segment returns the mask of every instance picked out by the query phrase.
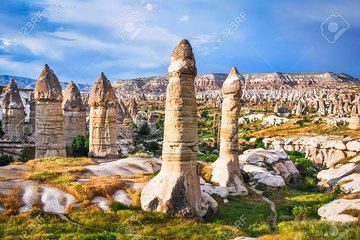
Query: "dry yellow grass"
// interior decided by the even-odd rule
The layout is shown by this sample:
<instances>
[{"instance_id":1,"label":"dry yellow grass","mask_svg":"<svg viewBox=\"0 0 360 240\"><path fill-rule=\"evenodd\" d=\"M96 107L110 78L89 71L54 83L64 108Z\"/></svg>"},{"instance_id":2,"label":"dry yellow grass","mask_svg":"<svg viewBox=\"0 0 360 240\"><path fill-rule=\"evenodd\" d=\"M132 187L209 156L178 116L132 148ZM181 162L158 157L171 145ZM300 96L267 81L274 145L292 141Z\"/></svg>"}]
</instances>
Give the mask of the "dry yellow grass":
<instances>
[{"instance_id":1,"label":"dry yellow grass","mask_svg":"<svg viewBox=\"0 0 360 240\"><path fill-rule=\"evenodd\" d=\"M0 194L0 205L4 208L5 212L5 214L12 214L16 213L19 208L24 204L21 198L21 194L22 190L20 187L14 187L10 193L8 194Z\"/></svg>"}]
</instances>

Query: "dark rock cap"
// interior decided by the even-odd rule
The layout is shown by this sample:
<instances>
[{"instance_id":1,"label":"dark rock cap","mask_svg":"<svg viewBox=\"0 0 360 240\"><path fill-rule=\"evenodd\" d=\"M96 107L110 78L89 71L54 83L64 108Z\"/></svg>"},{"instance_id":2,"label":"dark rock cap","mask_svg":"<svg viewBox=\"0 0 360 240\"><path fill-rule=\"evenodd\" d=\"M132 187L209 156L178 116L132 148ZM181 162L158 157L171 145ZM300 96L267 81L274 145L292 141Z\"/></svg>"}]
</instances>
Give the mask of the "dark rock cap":
<instances>
[{"instance_id":1,"label":"dark rock cap","mask_svg":"<svg viewBox=\"0 0 360 240\"><path fill-rule=\"evenodd\" d=\"M175 48L172 53L170 63L168 70L169 74L173 73L171 72L176 72L189 74L196 75L197 71L195 59L192 48L188 40L184 39L180 41L180 42Z\"/></svg>"},{"instance_id":2,"label":"dark rock cap","mask_svg":"<svg viewBox=\"0 0 360 240\"><path fill-rule=\"evenodd\" d=\"M62 88L57 77L53 71L46 63L45 66L39 76L35 86L34 95L36 100L43 100L58 101L62 101L63 97L62 92Z\"/></svg>"},{"instance_id":3,"label":"dark rock cap","mask_svg":"<svg viewBox=\"0 0 360 240\"><path fill-rule=\"evenodd\" d=\"M63 108L66 111L86 111L86 108L82 101L82 98L79 90L76 84L72 81L70 81L64 93Z\"/></svg>"},{"instance_id":4,"label":"dark rock cap","mask_svg":"<svg viewBox=\"0 0 360 240\"><path fill-rule=\"evenodd\" d=\"M1 105L3 109L24 109L24 108L20 94L19 90L17 86L17 85L13 79L11 79L6 89L6 91L2 99L2 103Z\"/></svg>"},{"instance_id":5,"label":"dark rock cap","mask_svg":"<svg viewBox=\"0 0 360 240\"><path fill-rule=\"evenodd\" d=\"M112 87L110 82L106 77L102 71L98 78L90 93L88 102L89 106L98 106L117 107L117 98L115 93Z\"/></svg>"}]
</instances>

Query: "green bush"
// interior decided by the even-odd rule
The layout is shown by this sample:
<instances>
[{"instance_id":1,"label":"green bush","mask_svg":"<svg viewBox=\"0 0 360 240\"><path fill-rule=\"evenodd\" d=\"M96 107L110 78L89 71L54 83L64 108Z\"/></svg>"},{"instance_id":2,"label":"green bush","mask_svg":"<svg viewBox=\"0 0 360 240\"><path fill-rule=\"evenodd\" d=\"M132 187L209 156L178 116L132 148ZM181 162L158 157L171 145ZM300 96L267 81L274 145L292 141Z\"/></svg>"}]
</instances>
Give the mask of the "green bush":
<instances>
[{"instance_id":1,"label":"green bush","mask_svg":"<svg viewBox=\"0 0 360 240\"><path fill-rule=\"evenodd\" d=\"M311 207L309 206L294 206L292 210L292 214L295 218L297 220L304 220L308 218L310 214L311 210Z\"/></svg>"},{"instance_id":2,"label":"green bush","mask_svg":"<svg viewBox=\"0 0 360 240\"><path fill-rule=\"evenodd\" d=\"M300 152L294 151L288 151L287 153L290 158L294 163L299 171L301 176L303 177L302 182L299 183L295 186L298 190L315 192L318 190L317 183L318 179L317 178L317 171L313 165L313 164L310 159L305 158L305 154Z\"/></svg>"},{"instance_id":3,"label":"green bush","mask_svg":"<svg viewBox=\"0 0 360 240\"><path fill-rule=\"evenodd\" d=\"M216 154L199 154L198 156L198 160L208 162L214 162L218 159L218 155Z\"/></svg>"},{"instance_id":4,"label":"green bush","mask_svg":"<svg viewBox=\"0 0 360 240\"><path fill-rule=\"evenodd\" d=\"M0 166L5 166L11 163L12 161L13 163L13 156L4 154L0 156Z\"/></svg>"},{"instance_id":5,"label":"green bush","mask_svg":"<svg viewBox=\"0 0 360 240\"><path fill-rule=\"evenodd\" d=\"M262 137L258 137L260 138L256 138L255 142L254 145L255 143L255 148L264 148L265 147L263 141L264 138Z\"/></svg>"},{"instance_id":6,"label":"green bush","mask_svg":"<svg viewBox=\"0 0 360 240\"><path fill-rule=\"evenodd\" d=\"M142 125L141 126L138 132L141 136L145 136L150 134L150 130L149 126L147 122L146 122Z\"/></svg>"},{"instance_id":7,"label":"green bush","mask_svg":"<svg viewBox=\"0 0 360 240\"><path fill-rule=\"evenodd\" d=\"M24 147L21 152L21 154L19 158L19 161L24 162L26 162L35 157L35 153L33 149L26 147Z\"/></svg>"},{"instance_id":8,"label":"green bush","mask_svg":"<svg viewBox=\"0 0 360 240\"><path fill-rule=\"evenodd\" d=\"M88 137L86 137L82 135L77 135L73 141L72 146L72 153L73 157L77 157L88 156L89 148L89 141Z\"/></svg>"}]
</instances>

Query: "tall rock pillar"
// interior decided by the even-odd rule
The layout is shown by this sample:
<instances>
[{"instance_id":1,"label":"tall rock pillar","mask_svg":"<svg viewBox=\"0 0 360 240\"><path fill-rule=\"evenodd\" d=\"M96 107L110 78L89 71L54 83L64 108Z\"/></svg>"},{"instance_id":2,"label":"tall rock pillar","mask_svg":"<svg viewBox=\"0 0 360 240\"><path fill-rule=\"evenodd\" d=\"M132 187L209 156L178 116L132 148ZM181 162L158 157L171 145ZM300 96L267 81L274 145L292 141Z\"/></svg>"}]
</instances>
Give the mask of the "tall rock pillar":
<instances>
[{"instance_id":1,"label":"tall rock pillar","mask_svg":"<svg viewBox=\"0 0 360 240\"><path fill-rule=\"evenodd\" d=\"M220 186L228 188L229 192L239 195L247 195L248 193L243 182L240 170L238 154L238 122L240 110L240 101L242 93L241 87L241 83L244 79L238 72L234 66L229 74L224 83L222 89L223 97L221 121L220 140L220 149L219 158L213 163L212 181L219 183Z\"/></svg>"},{"instance_id":2,"label":"tall rock pillar","mask_svg":"<svg viewBox=\"0 0 360 240\"><path fill-rule=\"evenodd\" d=\"M36 158L51 157L65 157L66 155L64 136L64 121L62 107L62 99L63 101L62 89L57 77L54 72L50 69L48 65L45 65L36 83L34 94L36 105L35 138Z\"/></svg>"},{"instance_id":3,"label":"tall rock pillar","mask_svg":"<svg viewBox=\"0 0 360 240\"><path fill-rule=\"evenodd\" d=\"M351 113L351 115L348 127L350 128L348 129L356 130L360 129L360 119L357 106L355 105L353 105Z\"/></svg>"},{"instance_id":4,"label":"tall rock pillar","mask_svg":"<svg viewBox=\"0 0 360 240\"><path fill-rule=\"evenodd\" d=\"M1 105L3 113L2 114L2 129L5 134L4 137L15 141L20 140L24 138L24 133L23 131L25 114L24 109L19 90L13 78L10 82L2 99L2 103Z\"/></svg>"},{"instance_id":5,"label":"tall rock pillar","mask_svg":"<svg viewBox=\"0 0 360 240\"><path fill-rule=\"evenodd\" d=\"M111 158L115 158L119 156L119 149L117 141L118 131L117 121L118 113L118 105L117 98L110 82L103 73L101 73L91 91L88 102L90 109L89 143L89 156L94 157Z\"/></svg>"},{"instance_id":6,"label":"tall rock pillar","mask_svg":"<svg viewBox=\"0 0 360 240\"><path fill-rule=\"evenodd\" d=\"M66 147L71 151L71 147L74 139L77 135L81 135L86 136L86 108L82 101L81 95L79 90L77 86L71 80L70 82L65 90L64 95L63 103L64 117L64 134Z\"/></svg>"},{"instance_id":7,"label":"tall rock pillar","mask_svg":"<svg viewBox=\"0 0 360 240\"><path fill-rule=\"evenodd\" d=\"M198 139L197 110L194 81L197 72L194 55L190 43L186 40L182 40L176 47L171 56L170 64L168 69L169 83L167 87L165 111L164 138L162 157L163 161L161 171L144 187L141 197L141 206L144 211L151 211L165 212L173 215L180 215L184 217L196 217L201 215L201 196L199 178L197 166Z\"/></svg>"}]
</instances>

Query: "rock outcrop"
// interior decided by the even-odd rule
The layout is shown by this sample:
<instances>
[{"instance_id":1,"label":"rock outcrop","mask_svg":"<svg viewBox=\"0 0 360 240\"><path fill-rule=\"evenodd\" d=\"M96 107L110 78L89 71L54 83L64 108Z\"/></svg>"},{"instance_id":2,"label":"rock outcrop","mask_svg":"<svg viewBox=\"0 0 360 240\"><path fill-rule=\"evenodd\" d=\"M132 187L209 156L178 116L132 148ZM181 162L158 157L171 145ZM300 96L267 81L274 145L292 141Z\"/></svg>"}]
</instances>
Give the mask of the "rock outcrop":
<instances>
[{"instance_id":1,"label":"rock outcrop","mask_svg":"<svg viewBox=\"0 0 360 240\"><path fill-rule=\"evenodd\" d=\"M79 135L86 136L86 108L82 101L81 95L79 90L77 86L71 80L70 82L66 89L65 89L63 102L64 118L64 134L66 147L71 150L71 148L74 138Z\"/></svg>"},{"instance_id":2,"label":"rock outcrop","mask_svg":"<svg viewBox=\"0 0 360 240\"><path fill-rule=\"evenodd\" d=\"M220 151L219 158L213 163L212 181L219 183L220 186L228 188L230 193L241 195L247 195L248 192L243 182L240 170L238 154L238 120L240 112L240 101L242 92L241 89L241 81L243 78L238 72L236 68L232 68L222 87L223 98L220 137Z\"/></svg>"},{"instance_id":3,"label":"rock outcrop","mask_svg":"<svg viewBox=\"0 0 360 240\"><path fill-rule=\"evenodd\" d=\"M360 119L358 109L359 108L355 105L354 105L351 112L351 116L349 122L349 126L348 124L349 129L356 130L360 129Z\"/></svg>"},{"instance_id":4,"label":"rock outcrop","mask_svg":"<svg viewBox=\"0 0 360 240\"><path fill-rule=\"evenodd\" d=\"M58 79L54 72L50 69L48 65L45 65L36 83L34 94L36 102L35 140L36 158L51 157L65 157L66 155L64 137L64 121L62 107L62 99L63 101L62 89Z\"/></svg>"},{"instance_id":5,"label":"rock outcrop","mask_svg":"<svg viewBox=\"0 0 360 240\"><path fill-rule=\"evenodd\" d=\"M88 102L90 109L89 139L89 156L95 157L110 158L119 157L117 141L118 133L117 119L118 115L118 104L116 96L110 82L103 73L101 73L91 91Z\"/></svg>"},{"instance_id":6,"label":"rock outcrop","mask_svg":"<svg viewBox=\"0 0 360 240\"><path fill-rule=\"evenodd\" d=\"M160 171L144 188L141 195L141 206L144 211L152 211L165 212L173 215L179 215L185 217L197 217L202 215L201 210L201 197L200 186L197 163L198 141L198 134L196 102L194 81L197 71L191 45L187 40L182 40L173 51L168 71L169 77L169 83L167 87L165 112L164 135L164 139L162 155L163 163Z\"/></svg>"},{"instance_id":7,"label":"rock outcrop","mask_svg":"<svg viewBox=\"0 0 360 240\"><path fill-rule=\"evenodd\" d=\"M1 108L2 106L2 131L5 133L4 138L10 139L16 141L24 139L24 133L23 129L25 116L24 107L20 95L19 90L14 80L11 80L2 99Z\"/></svg>"},{"instance_id":8,"label":"rock outcrop","mask_svg":"<svg viewBox=\"0 0 360 240\"><path fill-rule=\"evenodd\" d=\"M152 111L149 115L148 120L148 124L150 131L150 135L156 135L156 118L154 113Z\"/></svg>"}]
</instances>

